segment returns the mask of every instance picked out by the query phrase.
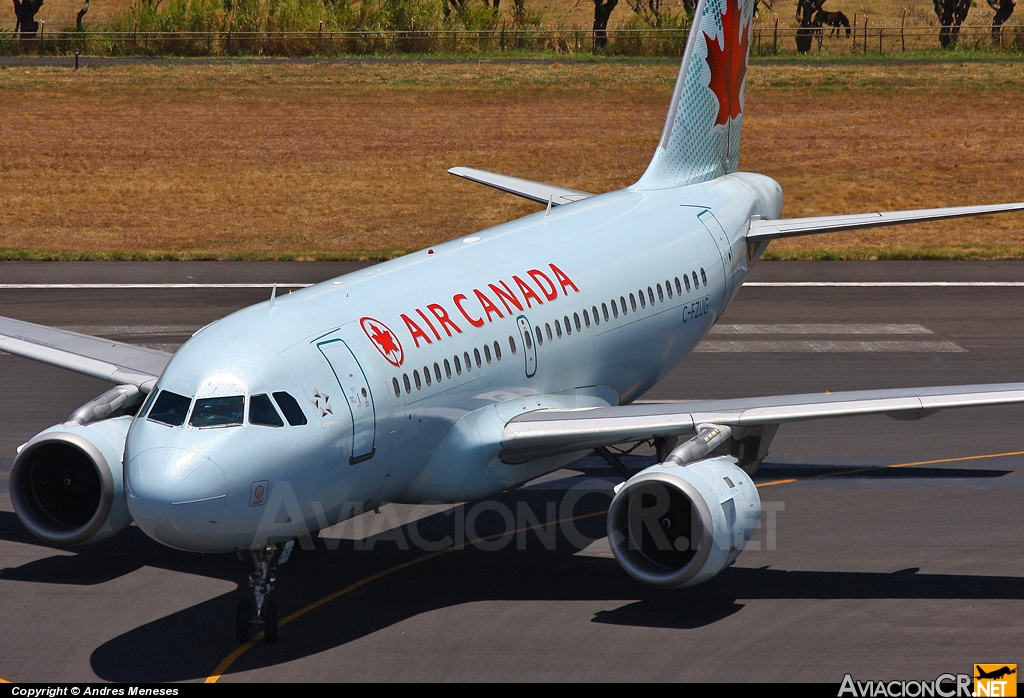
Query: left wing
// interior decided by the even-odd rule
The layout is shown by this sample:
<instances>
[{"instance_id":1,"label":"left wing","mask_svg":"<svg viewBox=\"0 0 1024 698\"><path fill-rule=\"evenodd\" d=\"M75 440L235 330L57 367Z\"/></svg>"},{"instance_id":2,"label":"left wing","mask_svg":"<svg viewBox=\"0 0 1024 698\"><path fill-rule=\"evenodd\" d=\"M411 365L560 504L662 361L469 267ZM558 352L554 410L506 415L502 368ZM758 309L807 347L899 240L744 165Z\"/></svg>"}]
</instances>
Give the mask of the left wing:
<instances>
[{"instance_id":1,"label":"left wing","mask_svg":"<svg viewBox=\"0 0 1024 698\"><path fill-rule=\"evenodd\" d=\"M898 419L917 419L944 409L1018 403L1024 403L1024 383L1009 383L790 395L723 400L711 400L558 410L537 410L514 417L505 426L502 438L502 461L515 463L545 456L581 451L614 444L656 438L695 434L700 425L709 424L732 427L755 427L824 418L883 413Z\"/></svg>"},{"instance_id":2,"label":"left wing","mask_svg":"<svg viewBox=\"0 0 1024 698\"><path fill-rule=\"evenodd\" d=\"M7 318L0 316L0 351L31 359L122 385L134 385L142 392L148 392L172 356L165 352Z\"/></svg>"},{"instance_id":3,"label":"left wing","mask_svg":"<svg viewBox=\"0 0 1024 698\"><path fill-rule=\"evenodd\" d=\"M755 220L751 224L745 240L752 243L787 237L843 231L929 221L943 220L964 217L1016 211L1024 211L1024 203L1007 203L1002 204L899 211L772 220Z\"/></svg>"},{"instance_id":4,"label":"left wing","mask_svg":"<svg viewBox=\"0 0 1024 698\"><path fill-rule=\"evenodd\" d=\"M594 194L509 176L466 167L455 167L448 170L448 173L488 186L543 204L551 203L553 207L592 197Z\"/></svg>"}]
</instances>

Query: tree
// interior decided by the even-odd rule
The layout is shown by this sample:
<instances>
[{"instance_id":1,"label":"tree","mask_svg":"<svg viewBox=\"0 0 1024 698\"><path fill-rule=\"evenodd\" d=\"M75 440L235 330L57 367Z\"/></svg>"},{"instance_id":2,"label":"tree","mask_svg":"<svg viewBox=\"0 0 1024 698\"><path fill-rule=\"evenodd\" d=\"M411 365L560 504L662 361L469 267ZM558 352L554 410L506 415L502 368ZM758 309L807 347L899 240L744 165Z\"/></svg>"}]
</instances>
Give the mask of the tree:
<instances>
[{"instance_id":1,"label":"tree","mask_svg":"<svg viewBox=\"0 0 1024 698\"><path fill-rule=\"evenodd\" d=\"M595 48L604 48L607 44L607 34L606 32L609 19L612 12L617 5L618 0L594 0L595 7L593 28L594 34L594 42Z\"/></svg>"},{"instance_id":2,"label":"tree","mask_svg":"<svg viewBox=\"0 0 1024 698\"><path fill-rule=\"evenodd\" d=\"M1015 0L988 0L988 3L995 12L992 25L992 38L994 44L1001 44L1001 27L1011 16L1015 8Z\"/></svg>"},{"instance_id":3,"label":"tree","mask_svg":"<svg viewBox=\"0 0 1024 698\"><path fill-rule=\"evenodd\" d=\"M35 36L39 29L39 22L35 21L35 17L43 4L43 0L13 0L16 19L15 34L20 33L21 39L27 39Z\"/></svg>"},{"instance_id":4,"label":"tree","mask_svg":"<svg viewBox=\"0 0 1024 698\"><path fill-rule=\"evenodd\" d=\"M89 9L89 4L90 0L86 0L85 5L76 15L76 27L79 32L83 31L83 25L82 21Z\"/></svg>"},{"instance_id":5,"label":"tree","mask_svg":"<svg viewBox=\"0 0 1024 698\"><path fill-rule=\"evenodd\" d=\"M627 0L627 3L636 15L640 15L645 23L654 27L661 27L661 8L662 0Z\"/></svg>"},{"instance_id":6,"label":"tree","mask_svg":"<svg viewBox=\"0 0 1024 698\"><path fill-rule=\"evenodd\" d=\"M956 45L961 25L966 18L971 4L971 0L933 0L934 10L941 24L939 39L942 48L950 48Z\"/></svg>"},{"instance_id":7,"label":"tree","mask_svg":"<svg viewBox=\"0 0 1024 698\"><path fill-rule=\"evenodd\" d=\"M813 17L815 13L821 10L824 0L797 0L796 20L800 23L800 27L797 31L796 39L797 49L799 53L806 53L810 52L816 27L813 22Z\"/></svg>"}]
</instances>

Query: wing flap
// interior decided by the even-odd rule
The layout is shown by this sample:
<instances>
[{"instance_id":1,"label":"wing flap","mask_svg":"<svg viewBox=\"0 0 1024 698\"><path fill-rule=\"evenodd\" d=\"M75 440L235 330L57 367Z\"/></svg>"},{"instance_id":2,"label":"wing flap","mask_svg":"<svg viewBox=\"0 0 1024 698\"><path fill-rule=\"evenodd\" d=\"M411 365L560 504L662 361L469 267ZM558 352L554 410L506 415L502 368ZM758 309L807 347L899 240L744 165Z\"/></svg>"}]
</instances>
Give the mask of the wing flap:
<instances>
[{"instance_id":1,"label":"wing flap","mask_svg":"<svg viewBox=\"0 0 1024 698\"><path fill-rule=\"evenodd\" d=\"M502 460L513 462L645 439L693 434L699 424L707 423L738 427L751 427L807 420L874 414L905 415L924 414L944 409L1024 403L1024 383L1015 383L790 395L724 400L712 400L567 410L538 410L514 417L504 426Z\"/></svg>"},{"instance_id":2,"label":"wing flap","mask_svg":"<svg viewBox=\"0 0 1024 698\"><path fill-rule=\"evenodd\" d=\"M172 354L155 350L8 318L0 317L0 350L12 354L119 384L130 384L146 391L162 372Z\"/></svg>"},{"instance_id":3,"label":"wing flap","mask_svg":"<svg viewBox=\"0 0 1024 698\"><path fill-rule=\"evenodd\" d=\"M513 194L539 203L546 204L551 201L552 206L559 206L595 196L594 194L500 174L466 167L455 167L448 170L450 174Z\"/></svg>"},{"instance_id":4,"label":"wing flap","mask_svg":"<svg viewBox=\"0 0 1024 698\"><path fill-rule=\"evenodd\" d=\"M1004 204L927 209L902 211L771 220L756 220L752 222L746 237L748 242L758 242L787 237L836 232L894 225L1018 211L1024 211L1024 203L1008 203Z\"/></svg>"}]
</instances>

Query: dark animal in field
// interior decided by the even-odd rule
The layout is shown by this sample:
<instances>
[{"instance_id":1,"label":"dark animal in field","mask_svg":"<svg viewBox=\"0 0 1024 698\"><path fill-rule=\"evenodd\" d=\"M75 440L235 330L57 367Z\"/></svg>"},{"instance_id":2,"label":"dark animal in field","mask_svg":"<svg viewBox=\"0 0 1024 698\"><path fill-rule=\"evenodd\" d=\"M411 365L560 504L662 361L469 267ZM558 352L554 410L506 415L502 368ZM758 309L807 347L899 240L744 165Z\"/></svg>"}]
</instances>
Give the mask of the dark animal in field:
<instances>
[{"instance_id":1,"label":"dark animal in field","mask_svg":"<svg viewBox=\"0 0 1024 698\"><path fill-rule=\"evenodd\" d=\"M813 25L820 28L825 25L833 27L829 35L839 34L841 27L845 27L846 37L851 35L850 21L843 12L831 12L822 10L818 10L812 20Z\"/></svg>"}]
</instances>

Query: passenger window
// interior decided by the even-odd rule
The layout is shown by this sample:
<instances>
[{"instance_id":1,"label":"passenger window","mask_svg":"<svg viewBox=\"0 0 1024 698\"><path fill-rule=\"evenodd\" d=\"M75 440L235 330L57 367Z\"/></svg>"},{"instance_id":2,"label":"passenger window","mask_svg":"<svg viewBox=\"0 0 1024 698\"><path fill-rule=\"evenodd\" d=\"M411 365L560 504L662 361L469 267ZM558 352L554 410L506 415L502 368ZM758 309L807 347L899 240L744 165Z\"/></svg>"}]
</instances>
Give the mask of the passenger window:
<instances>
[{"instance_id":1,"label":"passenger window","mask_svg":"<svg viewBox=\"0 0 1024 698\"><path fill-rule=\"evenodd\" d=\"M301 408L295 398L288 393L283 391L273 393L274 398L289 424L292 426L299 426L307 424L306 418Z\"/></svg>"},{"instance_id":2,"label":"passenger window","mask_svg":"<svg viewBox=\"0 0 1024 698\"><path fill-rule=\"evenodd\" d=\"M400 385L397 378L393 378L393 386L396 397L400 397L401 391Z\"/></svg>"},{"instance_id":3,"label":"passenger window","mask_svg":"<svg viewBox=\"0 0 1024 698\"><path fill-rule=\"evenodd\" d=\"M590 317L588 312L585 308L583 315L586 327L590 328ZM594 320L596 324L598 321L598 317L596 307L593 308L594 314Z\"/></svg>"},{"instance_id":4,"label":"passenger window","mask_svg":"<svg viewBox=\"0 0 1024 698\"><path fill-rule=\"evenodd\" d=\"M472 367L472 362L470 356L468 352L464 352L463 359L464 357L464 365L467 373L471 371Z\"/></svg>"},{"instance_id":5,"label":"passenger window","mask_svg":"<svg viewBox=\"0 0 1024 698\"><path fill-rule=\"evenodd\" d=\"M543 345L543 335L539 326L535 327L536 340L538 345Z\"/></svg>"},{"instance_id":6,"label":"passenger window","mask_svg":"<svg viewBox=\"0 0 1024 698\"><path fill-rule=\"evenodd\" d=\"M409 379L408 374L403 374L403 380L406 393L409 394L411 393L411 384Z\"/></svg>"},{"instance_id":7,"label":"passenger window","mask_svg":"<svg viewBox=\"0 0 1024 698\"><path fill-rule=\"evenodd\" d=\"M600 324L600 319L599 312L596 306L592 306L593 319L596 326ZM585 314L585 320L586 318L586 312Z\"/></svg>"},{"instance_id":8,"label":"passenger window","mask_svg":"<svg viewBox=\"0 0 1024 698\"><path fill-rule=\"evenodd\" d=\"M578 313L574 313L574 321L577 332L581 331L582 327L579 315Z\"/></svg>"},{"instance_id":9,"label":"passenger window","mask_svg":"<svg viewBox=\"0 0 1024 698\"><path fill-rule=\"evenodd\" d=\"M613 316L616 318L618 317L618 309L615 301L614 298L611 302Z\"/></svg>"},{"instance_id":10,"label":"passenger window","mask_svg":"<svg viewBox=\"0 0 1024 698\"><path fill-rule=\"evenodd\" d=\"M414 370L413 375L414 382L417 390L422 389L422 385L420 376L418 370Z\"/></svg>"},{"instance_id":11,"label":"passenger window","mask_svg":"<svg viewBox=\"0 0 1024 698\"><path fill-rule=\"evenodd\" d=\"M207 398L196 400L189 422L190 426L197 427L239 426L243 423L245 396L232 396L230 397Z\"/></svg>"},{"instance_id":12,"label":"passenger window","mask_svg":"<svg viewBox=\"0 0 1024 698\"><path fill-rule=\"evenodd\" d=\"M528 329L524 334L524 342L525 346L528 350L532 348L532 334Z\"/></svg>"},{"instance_id":13,"label":"passenger window","mask_svg":"<svg viewBox=\"0 0 1024 698\"><path fill-rule=\"evenodd\" d=\"M512 336L509 336L509 343L511 351L513 355L515 354L517 350L516 345Z\"/></svg>"},{"instance_id":14,"label":"passenger window","mask_svg":"<svg viewBox=\"0 0 1024 698\"><path fill-rule=\"evenodd\" d=\"M423 372L425 381L427 386L431 386L431 373L429 367L425 366Z\"/></svg>"},{"instance_id":15,"label":"passenger window","mask_svg":"<svg viewBox=\"0 0 1024 698\"><path fill-rule=\"evenodd\" d=\"M654 293L653 289L649 286L647 290L650 303L652 306L655 304L655 300Z\"/></svg>"},{"instance_id":16,"label":"passenger window","mask_svg":"<svg viewBox=\"0 0 1024 698\"><path fill-rule=\"evenodd\" d=\"M460 361L458 356L453 357L456 373L456 374L461 375L462 371Z\"/></svg>"},{"instance_id":17,"label":"passenger window","mask_svg":"<svg viewBox=\"0 0 1024 698\"><path fill-rule=\"evenodd\" d=\"M501 351L499 343L495 340L493 344L494 348L495 356L496 360L501 361Z\"/></svg>"},{"instance_id":18,"label":"passenger window","mask_svg":"<svg viewBox=\"0 0 1024 698\"><path fill-rule=\"evenodd\" d=\"M682 289L680 283L679 277L675 277L674 282L677 295L682 295Z\"/></svg>"},{"instance_id":19,"label":"passenger window","mask_svg":"<svg viewBox=\"0 0 1024 698\"><path fill-rule=\"evenodd\" d=\"M700 285L698 281L697 275L695 271L691 272L692 277L694 286L695 289L699 289Z\"/></svg>"},{"instance_id":20,"label":"passenger window","mask_svg":"<svg viewBox=\"0 0 1024 698\"><path fill-rule=\"evenodd\" d=\"M609 321L609 313L607 305L608 304L602 303L602 311L605 322ZM614 302L613 300L613 304L614 306Z\"/></svg>"},{"instance_id":21,"label":"passenger window","mask_svg":"<svg viewBox=\"0 0 1024 698\"><path fill-rule=\"evenodd\" d=\"M438 383L442 380L441 375L441 371L439 365L435 362L433 366L435 375L435 378Z\"/></svg>"},{"instance_id":22,"label":"passenger window","mask_svg":"<svg viewBox=\"0 0 1024 698\"><path fill-rule=\"evenodd\" d=\"M162 389L149 415L149 419L171 426L180 426L184 424L191 402L191 398L179 395Z\"/></svg>"},{"instance_id":23,"label":"passenger window","mask_svg":"<svg viewBox=\"0 0 1024 698\"><path fill-rule=\"evenodd\" d=\"M552 341L553 337L550 324L546 323L545 325L545 329L548 341Z\"/></svg>"},{"instance_id":24,"label":"passenger window","mask_svg":"<svg viewBox=\"0 0 1024 698\"><path fill-rule=\"evenodd\" d=\"M563 319L565 331L567 336L572 334L572 328L567 314Z\"/></svg>"},{"instance_id":25,"label":"passenger window","mask_svg":"<svg viewBox=\"0 0 1024 698\"><path fill-rule=\"evenodd\" d=\"M627 315L627 305L626 301L624 297L620 296L620 304L623 316ZM635 299L634 301L634 310L635 308Z\"/></svg>"},{"instance_id":26,"label":"passenger window","mask_svg":"<svg viewBox=\"0 0 1024 698\"><path fill-rule=\"evenodd\" d=\"M269 396L265 394L261 394L250 397L249 416L249 424L276 427L283 427L285 424L274 408Z\"/></svg>"},{"instance_id":27,"label":"passenger window","mask_svg":"<svg viewBox=\"0 0 1024 698\"><path fill-rule=\"evenodd\" d=\"M489 345L484 344L484 356L487 363L490 364L492 361L491 353Z\"/></svg>"},{"instance_id":28,"label":"passenger window","mask_svg":"<svg viewBox=\"0 0 1024 698\"><path fill-rule=\"evenodd\" d=\"M474 353L475 363L479 369L482 365L481 355L479 349L475 348Z\"/></svg>"},{"instance_id":29,"label":"passenger window","mask_svg":"<svg viewBox=\"0 0 1024 698\"><path fill-rule=\"evenodd\" d=\"M657 286L658 299L659 303L664 301L664 294L660 282ZM653 304L653 299L652 302Z\"/></svg>"},{"instance_id":30,"label":"passenger window","mask_svg":"<svg viewBox=\"0 0 1024 698\"><path fill-rule=\"evenodd\" d=\"M641 309L646 307L646 303L644 293L642 289L638 291Z\"/></svg>"},{"instance_id":31,"label":"passenger window","mask_svg":"<svg viewBox=\"0 0 1024 698\"><path fill-rule=\"evenodd\" d=\"M690 292L691 288L690 279L689 281L689 276L685 275L684 274L683 279L685 283L685 287L687 292Z\"/></svg>"},{"instance_id":32,"label":"passenger window","mask_svg":"<svg viewBox=\"0 0 1024 698\"><path fill-rule=\"evenodd\" d=\"M704 268L700 268L701 279L704 286L707 286L707 279L706 274Z\"/></svg>"},{"instance_id":33,"label":"passenger window","mask_svg":"<svg viewBox=\"0 0 1024 698\"><path fill-rule=\"evenodd\" d=\"M450 363L446 358L444 361L444 365L446 377L450 379L452 374L451 369Z\"/></svg>"},{"instance_id":34,"label":"passenger window","mask_svg":"<svg viewBox=\"0 0 1024 698\"><path fill-rule=\"evenodd\" d=\"M555 329L557 337L560 338L562 337L562 331L561 326L559 320L555 319Z\"/></svg>"},{"instance_id":35,"label":"passenger window","mask_svg":"<svg viewBox=\"0 0 1024 698\"><path fill-rule=\"evenodd\" d=\"M636 299L633 293L631 293L629 297L630 301L630 306L632 310L632 311L636 312L637 308L637 304Z\"/></svg>"}]
</instances>

